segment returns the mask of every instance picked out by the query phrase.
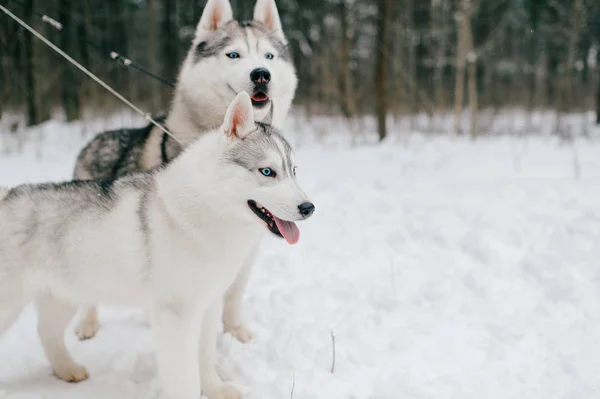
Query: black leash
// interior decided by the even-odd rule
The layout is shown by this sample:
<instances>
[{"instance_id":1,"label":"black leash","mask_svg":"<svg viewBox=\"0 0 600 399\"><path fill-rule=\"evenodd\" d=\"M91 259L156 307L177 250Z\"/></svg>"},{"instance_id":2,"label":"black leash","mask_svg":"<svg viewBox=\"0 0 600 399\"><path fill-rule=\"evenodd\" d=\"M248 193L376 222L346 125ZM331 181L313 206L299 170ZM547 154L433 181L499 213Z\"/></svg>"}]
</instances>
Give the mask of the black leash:
<instances>
[{"instance_id":1,"label":"black leash","mask_svg":"<svg viewBox=\"0 0 600 399\"><path fill-rule=\"evenodd\" d=\"M133 69L160 82L168 87L175 88L175 84L155 74L142 66L135 63L130 59L122 55L115 51L108 51L103 47L78 34L77 36L80 40L95 50L100 54L105 57L128 68ZM48 24L60 32L64 34L63 28L63 24L59 21L45 14L33 9L29 9L32 13L40 18L44 22ZM25 10L27 9L21 0L13 0L13 2ZM82 25L82 23L78 21L73 21L75 24Z\"/></svg>"}]
</instances>

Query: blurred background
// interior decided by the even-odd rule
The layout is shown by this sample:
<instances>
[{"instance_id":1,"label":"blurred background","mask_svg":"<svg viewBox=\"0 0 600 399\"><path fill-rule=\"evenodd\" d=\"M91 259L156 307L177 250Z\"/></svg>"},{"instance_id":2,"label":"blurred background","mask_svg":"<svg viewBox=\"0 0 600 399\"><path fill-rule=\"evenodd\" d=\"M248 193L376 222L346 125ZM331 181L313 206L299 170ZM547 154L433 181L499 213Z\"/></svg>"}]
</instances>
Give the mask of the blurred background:
<instances>
[{"instance_id":1,"label":"blurred background","mask_svg":"<svg viewBox=\"0 0 600 399\"><path fill-rule=\"evenodd\" d=\"M316 205L315 215L301 225L302 239L292 248L270 237L261 246L243 304L254 339L243 345L226 334L220 338L220 367L245 392L244 399L318 398L393 399L600 398L600 208L600 0L276 0L300 78L294 105L282 130L296 151L299 182ZM28 182L61 181L72 179L76 156L93 135L109 129L145 126L148 122L0 12L0 185L8 187ZM206 0L0 0L11 10L141 108L157 114L167 112L173 88L132 68L144 68L168 82L174 82ZM62 384L52 376L36 334L36 313L30 308L0 341L0 396L4 399L157 399L152 340L142 310L100 309L101 332L91 342L79 342L70 328L65 337L76 358L88 367L94 377L82 384ZM251 19L255 0L230 0L237 18ZM109 57L112 50L135 62L129 69ZM41 20L44 14L62 23L63 33Z\"/></svg>"},{"instance_id":2,"label":"blurred background","mask_svg":"<svg viewBox=\"0 0 600 399\"><path fill-rule=\"evenodd\" d=\"M294 104L309 118L315 115L341 116L350 120L366 115L375 116L374 127L381 139L400 118L410 130L443 133L452 132L473 136L495 133L534 133L543 128L535 124L534 112L543 112L553 120L542 127L549 133L568 137L575 134L589 135L589 122L600 121L600 2L596 0L278 0L278 6L298 72L300 83ZM4 4L132 101L155 113L167 111L172 88L109 59L108 54L114 50L170 82L175 82L178 68L190 45L193 33L204 7L205 0L10 0ZM102 113L122 108L118 100L85 76L3 14L0 18L0 115L22 116L2 127L15 131L53 118L80 119L85 112ZM254 1L231 0L235 15L240 19L251 19ZM41 21L43 13L63 23L62 33ZM521 122L515 126L504 123L498 126L497 118L505 119L513 112ZM579 112L585 121L561 116Z\"/></svg>"}]
</instances>

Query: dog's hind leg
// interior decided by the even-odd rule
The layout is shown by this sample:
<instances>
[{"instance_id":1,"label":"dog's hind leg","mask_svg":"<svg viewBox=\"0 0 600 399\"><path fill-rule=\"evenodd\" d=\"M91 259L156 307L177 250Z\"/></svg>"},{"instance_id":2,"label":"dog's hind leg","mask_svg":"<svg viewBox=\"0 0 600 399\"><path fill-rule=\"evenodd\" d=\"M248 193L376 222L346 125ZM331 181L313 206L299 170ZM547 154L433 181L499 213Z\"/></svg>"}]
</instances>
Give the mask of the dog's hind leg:
<instances>
[{"instance_id":1,"label":"dog's hind leg","mask_svg":"<svg viewBox=\"0 0 600 399\"><path fill-rule=\"evenodd\" d=\"M252 339L252 335L251 331L245 324L243 319L242 310L243 299L245 291L249 278L252 267L256 258L258 246L251 253L245 261L243 266L235 280L226 293L224 301L223 318L224 331L229 333L241 342L246 343Z\"/></svg>"},{"instance_id":2,"label":"dog's hind leg","mask_svg":"<svg viewBox=\"0 0 600 399\"><path fill-rule=\"evenodd\" d=\"M93 157L94 153L93 148L96 148L102 142L96 137L82 150L77 159L73 175L74 180L86 180L107 179L112 176L95 175L91 171L91 167L96 159ZM76 334L80 340L85 340L93 338L96 334L100 327L98 320L97 309L95 306L87 306L83 308L82 317L75 330Z\"/></svg>"},{"instance_id":3,"label":"dog's hind leg","mask_svg":"<svg viewBox=\"0 0 600 399\"><path fill-rule=\"evenodd\" d=\"M57 298L50 294L43 294L36 298L36 306L38 313L38 332L47 357L51 364L57 377L68 382L77 382L82 381L88 378L88 373L85 367L75 362L66 348L64 341L64 332L70 321L76 312L76 307Z\"/></svg>"},{"instance_id":4,"label":"dog's hind leg","mask_svg":"<svg viewBox=\"0 0 600 399\"><path fill-rule=\"evenodd\" d=\"M100 327L98 319L97 308L94 306L89 306L84 308L83 312L83 316L76 329L76 333L80 340L84 340L93 338L96 334Z\"/></svg>"}]
</instances>

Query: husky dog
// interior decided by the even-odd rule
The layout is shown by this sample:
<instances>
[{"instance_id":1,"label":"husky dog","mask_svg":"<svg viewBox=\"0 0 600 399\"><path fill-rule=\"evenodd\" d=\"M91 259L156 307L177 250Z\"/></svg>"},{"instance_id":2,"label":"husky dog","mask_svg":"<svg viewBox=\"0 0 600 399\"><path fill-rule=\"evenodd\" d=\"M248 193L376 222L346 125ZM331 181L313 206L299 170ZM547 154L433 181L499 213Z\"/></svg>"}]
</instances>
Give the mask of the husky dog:
<instances>
[{"instance_id":1,"label":"husky dog","mask_svg":"<svg viewBox=\"0 0 600 399\"><path fill-rule=\"evenodd\" d=\"M228 108L222 127L201 136L168 165L111 181L76 181L59 184L23 185L2 193L0 207L0 333L6 330L27 303L34 298L39 317L39 334L46 354L58 378L74 382L87 379L87 370L74 361L64 345L64 331L80 302L93 301L115 305L147 307L150 311L160 382L171 399L198 399L201 393L211 399L229 399L242 397L236 389L223 383L215 370L216 339L224 293L239 273L250 253L267 230L293 244L299 240L299 231L294 221L309 218L315 208L297 184L291 147L274 127L254 121L251 98L242 91Z\"/></svg>"},{"instance_id":2,"label":"husky dog","mask_svg":"<svg viewBox=\"0 0 600 399\"><path fill-rule=\"evenodd\" d=\"M250 93L255 116L258 120L280 127L291 105L297 84L297 79L283 32L275 0L257 0L253 21L239 23L234 20L229 0L208 0L196 30L192 45L180 71L171 109L164 123L180 144L152 125L138 129L125 129L99 134L83 149L78 158L74 173L74 180L94 180L113 179L131 173L147 170L170 161L189 143L201 133L213 129L221 124L227 107L236 94L243 91ZM239 277L228 292L223 315L224 328L239 340L246 343L252 335L243 322L241 312L242 297L254 257L250 255ZM99 327L95 306L87 310L77 331L80 339L93 338Z\"/></svg>"}]
</instances>

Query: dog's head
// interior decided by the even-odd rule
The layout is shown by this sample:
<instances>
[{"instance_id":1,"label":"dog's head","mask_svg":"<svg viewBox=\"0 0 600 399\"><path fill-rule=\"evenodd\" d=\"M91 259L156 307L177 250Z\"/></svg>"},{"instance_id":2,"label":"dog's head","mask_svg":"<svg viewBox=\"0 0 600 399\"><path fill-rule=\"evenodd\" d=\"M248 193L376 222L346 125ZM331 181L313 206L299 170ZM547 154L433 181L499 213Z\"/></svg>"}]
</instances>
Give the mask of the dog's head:
<instances>
[{"instance_id":1,"label":"dog's head","mask_svg":"<svg viewBox=\"0 0 600 399\"><path fill-rule=\"evenodd\" d=\"M177 101L182 101L193 118L215 118L215 127L222 121L226 108L237 94L244 91L250 94L256 120L280 126L289 110L297 85L297 77L282 28L275 0L258 0L254 10L254 19L245 23L234 20L229 0L208 0L196 30L193 43L179 75ZM277 103L277 109L271 120L267 120L273 98Z\"/></svg>"},{"instance_id":2,"label":"dog's head","mask_svg":"<svg viewBox=\"0 0 600 399\"><path fill-rule=\"evenodd\" d=\"M186 162L185 170L196 170L201 169L204 173L186 184L185 194L186 198L193 198L196 191L218 205L211 213L220 219L239 218L253 226L263 226L276 236L285 238L288 243L293 244L299 240L299 230L294 222L310 217L314 211L315 207L298 185L292 148L275 127L254 120L254 107L250 96L244 91L236 96L226 112L222 126L218 129L204 135L186 150L187 155L176 162Z\"/></svg>"}]
</instances>

